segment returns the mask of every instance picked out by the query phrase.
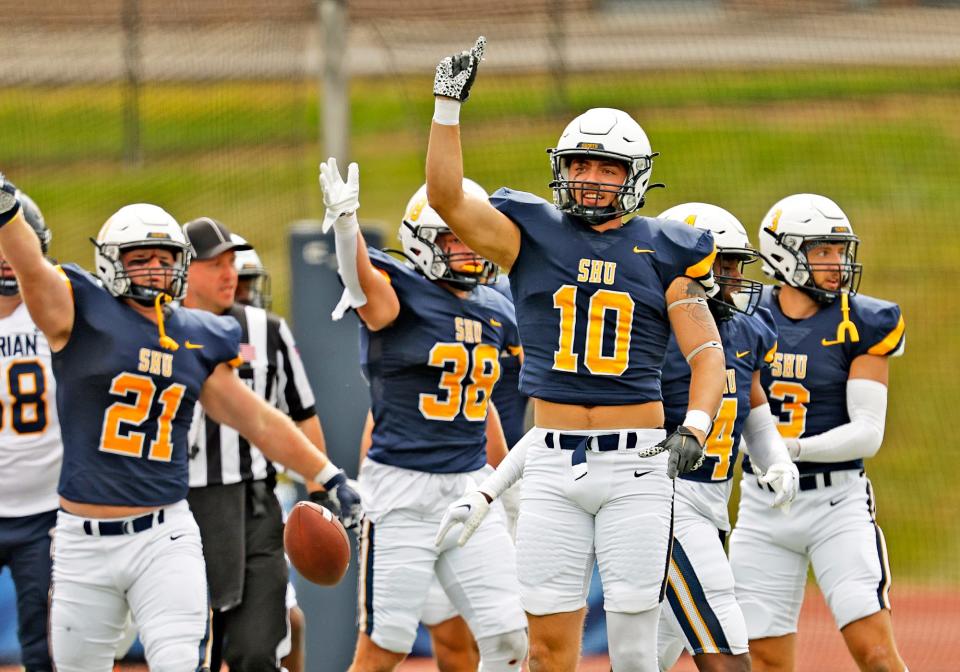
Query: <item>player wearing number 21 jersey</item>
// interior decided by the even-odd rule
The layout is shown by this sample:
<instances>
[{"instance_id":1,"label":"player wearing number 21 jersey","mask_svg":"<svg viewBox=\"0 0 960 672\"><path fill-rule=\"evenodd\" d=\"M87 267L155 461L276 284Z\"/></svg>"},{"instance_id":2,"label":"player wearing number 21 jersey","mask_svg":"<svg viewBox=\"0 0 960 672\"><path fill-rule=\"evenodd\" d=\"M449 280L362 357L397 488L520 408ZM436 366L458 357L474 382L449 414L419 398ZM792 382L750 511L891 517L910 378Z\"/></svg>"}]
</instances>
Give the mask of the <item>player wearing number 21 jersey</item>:
<instances>
[{"instance_id":1,"label":"player wearing number 21 jersey","mask_svg":"<svg viewBox=\"0 0 960 672\"><path fill-rule=\"evenodd\" d=\"M463 191L459 114L481 61L486 40L480 38L471 51L447 57L438 64L434 85L435 111L425 167L430 203L464 242L508 271L524 352L519 388L533 398L535 425L491 476L451 506L438 535L441 541L454 524L463 523L458 542L467 542L489 504L524 471L516 539L521 596L530 624L530 668L558 671L576 669L589 579L595 560L602 578L612 669L629 672L656 668L656 631L672 532L673 476L696 467L702 456L702 444L723 393L723 357L716 326L706 304L715 252L712 234L678 223L630 215L643 206L655 154L643 129L626 112L609 108L589 109L567 125L551 152L553 204L529 193L501 189L486 201ZM688 412L675 433L666 437L660 386L661 366L671 331L692 368Z\"/></svg>"},{"instance_id":2,"label":"player wearing number 21 jersey","mask_svg":"<svg viewBox=\"0 0 960 672\"><path fill-rule=\"evenodd\" d=\"M106 221L94 243L98 280L75 265L56 267L44 258L35 233L20 214L21 205L12 186L0 176L0 251L14 269L31 318L48 338L57 385L57 403L64 442L53 564L50 616L51 651L55 668L61 672L109 672L130 611L139 629L150 670L169 672L200 669L204 664L209 613L204 565L198 529L185 500L188 482L187 437L194 404L200 400L211 417L231 425L273 457L309 477L324 481L333 498L341 499L346 480L283 415L266 405L239 380L229 363L238 363L239 327L231 320L164 304L183 297L190 250L178 223L160 207L147 204L126 205Z\"/></svg>"},{"instance_id":3,"label":"player wearing number 21 jersey","mask_svg":"<svg viewBox=\"0 0 960 672\"><path fill-rule=\"evenodd\" d=\"M764 261L764 271L782 284L764 289L761 305L771 312L779 333L779 348L770 366L762 371L762 382L781 433L800 474L799 493L788 518L769 509L769 491L745 467L737 526L731 537L730 558L736 580L736 593L745 617L753 659L767 668L783 669L792 666L797 624L809 563L848 648L860 669L901 671L905 669L895 646L889 610L890 571L883 534L875 519L875 496L864 470L864 459L875 455L881 444L884 430L890 357L900 355L905 345L905 323L898 305L857 294L861 267L856 261L858 239L846 214L832 200L814 194L796 194L774 204L760 226L760 252Z\"/></svg>"},{"instance_id":4,"label":"player wearing number 21 jersey","mask_svg":"<svg viewBox=\"0 0 960 672\"><path fill-rule=\"evenodd\" d=\"M775 328L769 311L757 307L762 284L742 277L743 266L758 259L739 220L722 208L703 203L690 203L674 206L659 216L713 232L718 252L713 271L720 291L709 301L724 347L726 373L723 401L705 445L705 462L697 469L681 476L675 483L674 538L668 574L667 603L662 610L658 639L659 669L670 670L685 647L700 669L750 670L747 636L743 615L735 599L733 577L724 548L724 539L730 528L727 510L735 464L745 437L756 462L763 465L764 479L778 491L778 505L789 506L796 492L798 474L777 431L760 382L760 373L774 358L777 346ZM672 337L664 363L662 381L667 431L671 430L683 420L688 398L690 369Z\"/></svg>"},{"instance_id":5,"label":"player wearing number 21 jersey","mask_svg":"<svg viewBox=\"0 0 960 672\"><path fill-rule=\"evenodd\" d=\"M446 507L487 473L487 435L497 442L501 459L507 448L489 401L501 374L501 353L520 350L513 305L487 283L497 268L462 244L427 203L426 189L422 186L409 201L399 229L405 264L378 250L367 250L354 216L359 192L359 167L351 165L344 183L332 158L320 167L328 220L333 220L340 273L346 287L345 301L355 307L361 320L361 364L370 389L373 422L372 442L358 475L367 512L361 537L359 612L360 634L352 671L394 669L410 651L435 577L469 627L479 647L482 670L518 670L526 652L526 621L520 604L513 545L503 515L491 516L472 543L462 549L453 543L437 549L433 538ZM487 196L478 184L465 180L465 189Z\"/></svg>"}]
</instances>

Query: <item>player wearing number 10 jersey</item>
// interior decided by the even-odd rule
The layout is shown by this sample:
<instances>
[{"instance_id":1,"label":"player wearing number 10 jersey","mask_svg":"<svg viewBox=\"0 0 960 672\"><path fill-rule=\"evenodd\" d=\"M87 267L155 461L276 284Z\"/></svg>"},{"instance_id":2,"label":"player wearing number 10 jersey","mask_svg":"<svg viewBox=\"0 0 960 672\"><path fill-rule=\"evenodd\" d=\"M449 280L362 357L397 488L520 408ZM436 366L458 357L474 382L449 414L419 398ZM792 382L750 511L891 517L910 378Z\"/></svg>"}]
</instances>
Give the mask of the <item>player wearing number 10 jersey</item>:
<instances>
[{"instance_id":1,"label":"player wearing number 10 jersey","mask_svg":"<svg viewBox=\"0 0 960 672\"><path fill-rule=\"evenodd\" d=\"M457 235L479 253L508 269L524 351L520 390L534 398L535 426L491 477L451 507L438 535L441 541L454 522L463 522L460 542L466 542L488 504L523 470L524 477L516 537L521 597L530 622L530 668L557 671L576 669L589 577L596 559L603 582L609 648L613 669L624 672L656 669L656 631L671 537L673 490L672 476L696 467L710 422L719 407L724 381L722 346L699 279L714 290L711 273L715 252L711 234L680 224L642 217L626 218L642 206L655 155L642 128L624 111L607 108L590 109L569 123L551 154L554 204L530 194L502 188L487 201L463 190L459 128L460 103L466 99L482 58L485 42L481 37L472 50L442 59L434 81L435 109L426 166L429 201ZM671 330L692 367L688 413L676 432L665 439L660 370Z\"/></svg>"},{"instance_id":2,"label":"player wearing number 10 jersey","mask_svg":"<svg viewBox=\"0 0 960 672\"><path fill-rule=\"evenodd\" d=\"M361 540L358 644L351 671L393 670L410 651L435 576L477 641L482 669L500 672L519 669L526 652L526 623L519 600L513 547L503 515L493 516L477 533L478 540L466 547L434 547L434 535L446 507L487 473L487 434L497 442L501 459L507 448L498 421L487 420L490 395L500 376L500 353L520 350L513 305L485 282L495 276L496 268L463 245L428 205L425 186L420 188L409 201L399 230L405 264L382 252L367 249L353 215L359 203L359 169L353 164L344 183L332 158L320 167L328 221L333 220L340 273L347 288L347 299L361 319L361 364L370 388L373 422L372 442L359 474L366 514ZM465 180L465 189L487 196L478 184ZM363 296L350 294L357 286Z\"/></svg>"},{"instance_id":3,"label":"player wearing number 10 jersey","mask_svg":"<svg viewBox=\"0 0 960 672\"><path fill-rule=\"evenodd\" d=\"M883 534L875 519L875 500L871 484L864 472L864 459L873 456L883 442L890 357L900 355L905 345L904 321L898 305L857 294L861 267L856 261L858 240L845 213L832 200L814 194L798 194L784 198L772 207L760 225L760 249L765 272L782 284L764 289L761 305L771 311L779 332L779 349L770 367L762 372L762 382L786 445L800 472L800 490L789 517L782 517L768 506L771 495L745 467L737 526L731 537L730 558L736 581L736 592L746 620L755 670L792 669L797 625L809 563L852 656L860 669L899 672L905 669L894 642L888 596L890 573Z\"/></svg>"},{"instance_id":4,"label":"player wearing number 10 jersey","mask_svg":"<svg viewBox=\"0 0 960 672\"><path fill-rule=\"evenodd\" d=\"M209 415L236 428L270 457L322 482L341 502L346 480L285 416L265 404L242 383L228 364L236 360L240 328L230 320L163 304L182 297L190 250L177 221L158 206L139 204L123 207L104 224L95 242L95 261L100 282L77 266L56 267L44 258L35 231L26 223L14 188L0 175L0 250L13 268L30 315L49 341L57 384L57 403L64 441L53 563L50 632L53 663L60 672L109 672L130 611L139 629L151 671L182 672L203 667L209 608L199 533L185 500L188 485L187 438L194 403L200 400Z\"/></svg>"},{"instance_id":5,"label":"player wearing number 10 jersey","mask_svg":"<svg viewBox=\"0 0 960 672\"><path fill-rule=\"evenodd\" d=\"M733 576L724 549L724 539L730 528L727 510L734 468L741 446L741 435L747 440L755 463L764 466L763 482L770 482L779 495L776 504L788 507L796 493L798 474L775 427L760 381L760 371L772 362L777 348L775 328L769 311L757 307L762 284L742 277L743 265L758 260L741 223L725 209L703 203L687 203L670 208L659 217L683 222L713 233L718 252L713 272L720 291L709 301L724 347L727 374L722 405L706 443L704 465L680 477L676 482L674 540L668 573L667 604L662 610L658 641L658 657L661 670L671 669L684 647L692 654L699 669L713 672L750 670L746 626L735 597ZM672 338L664 361L662 383L668 432L681 422L687 405L690 369Z\"/></svg>"}]
</instances>

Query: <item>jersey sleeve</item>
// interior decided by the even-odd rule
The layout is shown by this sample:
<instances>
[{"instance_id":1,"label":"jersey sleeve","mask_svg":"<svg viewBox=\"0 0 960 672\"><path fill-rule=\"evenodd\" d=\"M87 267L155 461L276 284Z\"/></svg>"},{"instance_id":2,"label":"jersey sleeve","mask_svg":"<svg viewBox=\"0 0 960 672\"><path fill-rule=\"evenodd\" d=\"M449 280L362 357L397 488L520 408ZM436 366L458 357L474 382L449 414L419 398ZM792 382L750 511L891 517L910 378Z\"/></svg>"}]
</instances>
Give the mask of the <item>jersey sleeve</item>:
<instances>
[{"instance_id":1,"label":"jersey sleeve","mask_svg":"<svg viewBox=\"0 0 960 672\"><path fill-rule=\"evenodd\" d=\"M716 251L712 233L708 231L697 229L688 225L666 220L650 220L656 232L654 236L655 248L654 256L658 263L664 292L677 277L688 277L698 281L705 286L711 285L713 276L712 272Z\"/></svg>"},{"instance_id":2,"label":"jersey sleeve","mask_svg":"<svg viewBox=\"0 0 960 672\"><path fill-rule=\"evenodd\" d=\"M855 350L855 356L865 354L883 356L900 356L905 348L905 323L900 307L894 303L857 295L854 299L856 320L860 327L860 339Z\"/></svg>"},{"instance_id":3,"label":"jersey sleeve","mask_svg":"<svg viewBox=\"0 0 960 672\"><path fill-rule=\"evenodd\" d=\"M492 194L489 199L493 207L505 215L520 228L521 234L536 238L546 232L546 228L551 226L553 218L559 217L559 213L554 206L540 197L533 194L502 187Z\"/></svg>"},{"instance_id":4,"label":"jersey sleeve","mask_svg":"<svg viewBox=\"0 0 960 672\"><path fill-rule=\"evenodd\" d=\"M778 346L778 330L772 314L769 310L763 307L758 307L752 317L757 333L757 350L760 355L757 359L757 366L755 370L760 370L763 366L768 366L773 362Z\"/></svg>"},{"instance_id":5,"label":"jersey sleeve","mask_svg":"<svg viewBox=\"0 0 960 672\"><path fill-rule=\"evenodd\" d=\"M281 408L294 422L300 422L316 415L314 395L292 333L284 319L272 316L268 327L277 331L278 339L278 351L281 358L278 368L278 385L280 393L278 399Z\"/></svg>"},{"instance_id":6,"label":"jersey sleeve","mask_svg":"<svg viewBox=\"0 0 960 672\"><path fill-rule=\"evenodd\" d=\"M415 291L416 283L423 279L415 270L410 268L387 253L376 249L369 249L368 253L372 264L390 283L396 292L401 305L408 303L409 292Z\"/></svg>"},{"instance_id":7,"label":"jersey sleeve","mask_svg":"<svg viewBox=\"0 0 960 672\"><path fill-rule=\"evenodd\" d=\"M220 316L198 311L192 311L201 322L200 328L207 333L197 337L197 341L204 344L204 348L199 351L206 364L208 371L212 373L219 364L226 363L235 368L239 366L243 361L240 355L240 343L242 335L241 327L235 318L228 316Z\"/></svg>"}]
</instances>

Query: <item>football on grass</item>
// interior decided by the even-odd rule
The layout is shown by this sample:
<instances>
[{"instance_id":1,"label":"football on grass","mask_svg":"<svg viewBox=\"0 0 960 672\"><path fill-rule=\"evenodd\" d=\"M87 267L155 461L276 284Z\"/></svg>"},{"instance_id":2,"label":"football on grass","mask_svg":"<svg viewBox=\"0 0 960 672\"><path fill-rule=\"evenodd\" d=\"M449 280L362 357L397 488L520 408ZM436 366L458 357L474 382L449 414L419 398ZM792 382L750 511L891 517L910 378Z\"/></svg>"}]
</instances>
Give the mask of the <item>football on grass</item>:
<instances>
[{"instance_id":1,"label":"football on grass","mask_svg":"<svg viewBox=\"0 0 960 672\"><path fill-rule=\"evenodd\" d=\"M334 514L324 507L310 501L300 501L294 506L287 519L284 532L284 544L286 552L293 566L304 578L319 585L330 586L337 584L343 577L349 565L351 553L349 539L343 526Z\"/></svg>"}]
</instances>

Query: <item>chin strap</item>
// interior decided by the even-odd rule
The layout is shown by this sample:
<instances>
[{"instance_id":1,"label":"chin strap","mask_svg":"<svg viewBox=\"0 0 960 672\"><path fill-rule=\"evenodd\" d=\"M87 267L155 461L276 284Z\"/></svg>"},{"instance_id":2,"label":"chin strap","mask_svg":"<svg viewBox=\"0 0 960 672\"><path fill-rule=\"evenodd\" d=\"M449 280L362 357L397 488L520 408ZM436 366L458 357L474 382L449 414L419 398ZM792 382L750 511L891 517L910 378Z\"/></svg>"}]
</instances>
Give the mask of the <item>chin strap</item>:
<instances>
[{"instance_id":1,"label":"chin strap","mask_svg":"<svg viewBox=\"0 0 960 672\"><path fill-rule=\"evenodd\" d=\"M172 338L166 334L165 327L163 309L163 304L170 302L173 297L163 292L159 292L156 296L154 303L157 319L159 335L159 343L161 347L167 350L175 351L179 349L179 344Z\"/></svg>"}]
</instances>

